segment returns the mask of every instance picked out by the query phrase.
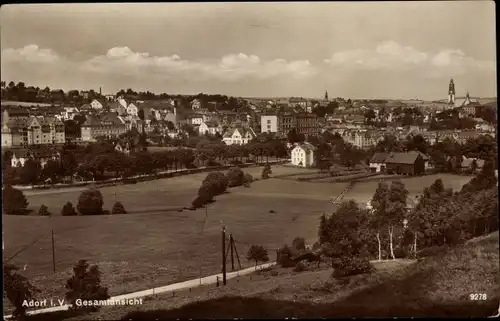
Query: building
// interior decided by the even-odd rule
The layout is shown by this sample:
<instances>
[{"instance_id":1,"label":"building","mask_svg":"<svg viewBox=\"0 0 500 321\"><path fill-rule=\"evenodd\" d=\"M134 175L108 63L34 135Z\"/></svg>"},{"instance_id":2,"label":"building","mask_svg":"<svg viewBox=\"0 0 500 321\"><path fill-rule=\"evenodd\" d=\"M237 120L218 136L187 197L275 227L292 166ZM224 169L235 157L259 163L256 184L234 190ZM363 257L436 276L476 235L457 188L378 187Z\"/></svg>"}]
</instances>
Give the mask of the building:
<instances>
[{"instance_id":1,"label":"building","mask_svg":"<svg viewBox=\"0 0 500 321\"><path fill-rule=\"evenodd\" d=\"M115 150L119 152L126 154L124 155L129 155L131 150L130 146L131 145L127 142L118 141L116 145L115 146Z\"/></svg>"},{"instance_id":2,"label":"building","mask_svg":"<svg viewBox=\"0 0 500 321\"><path fill-rule=\"evenodd\" d=\"M205 121L201 123L198 129L200 135L214 135L218 133L220 134L222 132L222 128L217 122L213 121Z\"/></svg>"},{"instance_id":3,"label":"building","mask_svg":"<svg viewBox=\"0 0 500 321\"><path fill-rule=\"evenodd\" d=\"M65 130L64 123L55 117L30 116L26 118L25 117L19 118L11 117L2 127L2 147L14 147L25 146L42 145L63 144L66 142L65 135Z\"/></svg>"},{"instance_id":4,"label":"building","mask_svg":"<svg viewBox=\"0 0 500 321\"><path fill-rule=\"evenodd\" d=\"M379 173L380 172L385 172L386 168L386 159L388 158L389 154L390 153L375 153L370 160L369 165L370 171L373 172Z\"/></svg>"},{"instance_id":5,"label":"building","mask_svg":"<svg viewBox=\"0 0 500 321\"><path fill-rule=\"evenodd\" d=\"M455 88L453 79L451 79L449 84L448 95L448 104L450 105L454 105L455 103Z\"/></svg>"},{"instance_id":6,"label":"building","mask_svg":"<svg viewBox=\"0 0 500 321\"><path fill-rule=\"evenodd\" d=\"M127 114L133 116L138 116L138 113L139 109L135 104L131 103L126 107Z\"/></svg>"},{"instance_id":7,"label":"building","mask_svg":"<svg viewBox=\"0 0 500 321\"><path fill-rule=\"evenodd\" d=\"M315 154L316 148L312 145L308 143L301 143L303 144L298 144L292 149L291 154L291 161L292 165L304 167L310 167L315 165Z\"/></svg>"},{"instance_id":8,"label":"building","mask_svg":"<svg viewBox=\"0 0 500 321\"><path fill-rule=\"evenodd\" d=\"M205 119L204 119L203 115L199 114L192 114L187 116L187 121L189 125L198 126L202 124Z\"/></svg>"},{"instance_id":9,"label":"building","mask_svg":"<svg viewBox=\"0 0 500 321\"><path fill-rule=\"evenodd\" d=\"M223 142L227 145L243 145L247 144L253 139L257 136L256 135L252 128L247 128L240 126L239 126L232 128L228 129L224 135L223 136Z\"/></svg>"},{"instance_id":10,"label":"building","mask_svg":"<svg viewBox=\"0 0 500 321\"><path fill-rule=\"evenodd\" d=\"M261 133L278 133L278 116L276 115L261 115Z\"/></svg>"},{"instance_id":11,"label":"building","mask_svg":"<svg viewBox=\"0 0 500 321\"><path fill-rule=\"evenodd\" d=\"M415 152L394 152L389 154L389 155L385 161L386 165L386 172L389 174L418 175L421 175L425 173L425 161L419 153Z\"/></svg>"},{"instance_id":12,"label":"building","mask_svg":"<svg viewBox=\"0 0 500 321\"><path fill-rule=\"evenodd\" d=\"M197 110L202 108L202 104L200 100L198 99L193 99L195 100L191 101L191 107L193 110Z\"/></svg>"},{"instance_id":13,"label":"building","mask_svg":"<svg viewBox=\"0 0 500 321\"><path fill-rule=\"evenodd\" d=\"M90 104L92 109L97 110L102 110L104 108L104 104L98 100L97 99L93 99L91 103Z\"/></svg>"},{"instance_id":14,"label":"building","mask_svg":"<svg viewBox=\"0 0 500 321\"><path fill-rule=\"evenodd\" d=\"M320 118L313 114L302 113L295 115L296 124L295 128L296 128L297 133L305 135L306 138L310 136L315 136L320 134L321 132L320 122Z\"/></svg>"},{"instance_id":15,"label":"building","mask_svg":"<svg viewBox=\"0 0 500 321\"><path fill-rule=\"evenodd\" d=\"M28 159L33 159L39 161L42 168L44 167L49 160L56 160L56 161L60 159L60 153L55 150L51 149L43 148L21 148L19 149L12 149L11 152L12 152L11 165L13 167L23 167L25 163Z\"/></svg>"},{"instance_id":16,"label":"building","mask_svg":"<svg viewBox=\"0 0 500 321\"><path fill-rule=\"evenodd\" d=\"M75 107L64 107L63 111L61 113L62 119L65 120L70 120L74 119L74 117L80 113L79 109Z\"/></svg>"},{"instance_id":17,"label":"building","mask_svg":"<svg viewBox=\"0 0 500 321\"><path fill-rule=\"evenodd\" d=\"M126 132L126 128L125 121L121 118L115 113L106 113L98 116L94 115L88 117L84 124L82 124L81 129L81 140L87 142L91 141L95 141L97 137L103 136L110 137L115 137Z\"/></svg>"}]
</instances>

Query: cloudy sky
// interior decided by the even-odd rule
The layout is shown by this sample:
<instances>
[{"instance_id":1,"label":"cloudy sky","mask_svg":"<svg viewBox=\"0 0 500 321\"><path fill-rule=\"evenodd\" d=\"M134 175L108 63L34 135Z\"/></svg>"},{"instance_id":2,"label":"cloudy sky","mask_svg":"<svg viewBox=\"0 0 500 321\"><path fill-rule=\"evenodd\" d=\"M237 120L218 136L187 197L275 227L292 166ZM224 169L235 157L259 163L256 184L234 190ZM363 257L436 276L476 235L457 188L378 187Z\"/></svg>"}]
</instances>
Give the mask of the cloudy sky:
<instances>
[{"instance_id":1,"label":"cloudy sky","mask_svg":"<svg viewBox=\"0 0 500 321\"><path fill-rule=\"evenodd\" d=\"M103 89L103 93L114 93L123 88L182 94L215 93L246 97L287 96L321 97L327 89L331 97L360 98L405 98L436 99L446 98L449 79L454 77L458 96L468 91L473 96L489 97L496 96L495 15L494 3L489 1L453 2L273 3L95 4L22 5L5 5L1 7L1 80L23 81L28 85L67 89Z\"/></svg>"}]
</instances>

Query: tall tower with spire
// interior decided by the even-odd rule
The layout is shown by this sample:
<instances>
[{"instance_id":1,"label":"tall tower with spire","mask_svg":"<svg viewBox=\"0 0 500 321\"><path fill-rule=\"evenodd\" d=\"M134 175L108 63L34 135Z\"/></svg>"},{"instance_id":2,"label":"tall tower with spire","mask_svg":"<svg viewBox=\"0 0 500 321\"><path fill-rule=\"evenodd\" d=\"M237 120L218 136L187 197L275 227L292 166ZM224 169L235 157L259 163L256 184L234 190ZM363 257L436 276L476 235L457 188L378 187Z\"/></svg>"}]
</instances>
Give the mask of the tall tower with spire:
<instances>
[{"instance_id":1,"label":"tall tower with spire","mask_svg":"<svg viewBox=\"0 0 500 321\"><path fill-rule=\"evenodd\" d=\"M455 102L455 87L453 79L451 79L449 84L448 99L448 104L454 104Z\"/></svg>"},{"instance_id":2,"label":"tall tower with spire","mask_svg":"<svg viewBox=\"0 0 500 321\"><path fill-rule=\"evenodd\" d=\"M328 93L326 90L325 95L325 101L328 101Z\"/></svg>"}]
</instances>

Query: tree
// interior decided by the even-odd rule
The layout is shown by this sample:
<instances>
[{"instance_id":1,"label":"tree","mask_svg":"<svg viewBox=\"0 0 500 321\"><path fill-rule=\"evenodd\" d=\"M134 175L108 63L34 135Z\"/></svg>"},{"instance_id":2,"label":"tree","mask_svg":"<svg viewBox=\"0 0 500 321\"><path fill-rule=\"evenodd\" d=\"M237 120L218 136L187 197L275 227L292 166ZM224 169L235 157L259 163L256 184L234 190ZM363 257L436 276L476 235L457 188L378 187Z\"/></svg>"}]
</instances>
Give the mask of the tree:
<instances>
[{"instance_id":1,"label":"tree","mask_svg":"<svg viewBox=\"0 0 500 321\"><path fill-rule=\"evenodd\" d=\"M57 178L61 171L60 164L60 163L56 161L51 159L52 160L48 160L42 170L42 174L44 178L50 178L52 182L55 182Z\"/></svg>"},{"instance_id":2,"label":"tree","mask_svg":"<svg viewBox=\"0 0 500 321\"><path fill-rule=\"evenodd\" d=\"M376 115L373 109L369 108L371 109L366 110L365 114L364 115L365 120L367 124L371 124L376 117Z\"/></svg>"},{"instance_id":3,"label":"tree","mask_svg":"<svg viewBox=\"0 0 500 321\"><path fill-rule=\"evenodd\" d=\"M27 278L17 272L20 269L13 264L5 263L3 269L4 289L3 291L4 295L14 307L13 315L14 319L25 319L27 307L22 304L25 300L29 301L35 299L35 293L40 292Z\"/></svg>"},{"instance_id":4,"label":"tree","mask_svg":"<svg viewBox=\"0 0 500 321\"><path fill-rule=\"evenodd\" d=\"M372 207L370 223L372 227L376 232L376 236L378 245L378 260L380 261L382 257L382 248L380 234L381 230L386 226L386 220L389 203L389 198L388 200L389 193L389 189L387 184L380 182L375 192L371 201L371 205Z\"/></svg>"},{"instance_id":5,"label":"tree","mask_svg":"<svg viewBox=\"0 0 500 321\"><path fill-rule=\"evenodd\" d=\"M244 175L245 175L241 168L237 167L233 167L229 169L227 173L228 185L230 187L240 186L243 185L244 181Z\"/></svg>"},{"instance_id":6,"label":"tree","mask_svg":"<svg viewBox=\"0 0 500 321\"><path fill-rule=\"evenodd\" d=\"M243 184L245 187L249 187L251 182L253 181L253 176L251 174L247 173L245 173L244 176L244 182Z\"/></svg>"},{"instance_id":7,"label":"tree","mask_svg":"<svg viewBox=\"0 0 500 321\"><path fill-rule=\"evenodd\" d=\"M41 166L39 161L37 160L32 159L28 159L25 163L20 172L21 180L24 184L29 184L34 185L38 180L41 174Z\"/></svg>"},{"instance_id":8,"label":"tree","mask_svg":"<svg viewBox=\"0 0 500 321\"><path fill-rule=\"evenodd\" d=\"M47 206L43 205L42 204L39 210L38 215L43 216L50 216L52 215L48 210Z\"/></svg>"},{"instance_id":9,"label":"tree","mask_svg":"<svg viewBox=\"0 0 500 321\"><path fill-rule=\"evenodd\" d=\"M102 207L103 205L103 198L101 193L98 189L92 188L82 192L79 197L77 207L78 212L82 215L98 215L103 213Z\"/></svg>"},{"instance_id":10,"label":"tree","mask_svg":"<svg viewBox=\"0 0 500 321\"><path fill-rule=\"evenodd\" d=\"M267 250L261 245L252 245L249 249L247 253L247 259L250 261L255 261L255 266L257 267L258 262L267 262L269 259Z\"/></svg>"},{"instance_id":11,"label":"tree","mask_svg":"<svg viewBox=\"0 0 500 321\"><path fill-rule=\"evenodd\" d=\"M7 214L24 214L26 210L29 203L28 202L23 192L20 190L14 188L10 185L7 185L2 192L2 199L3 211Z\"/></svg>"},{"instance_id":12,"label":"tree","mask_svg":"<svg viewBox=\"0 0 500 321\"><path fill-rule=\"evenodd\" d=\"M292 249L298 252L303 251L306 249L305 244L305 239L300 237L296 237L292 242Z\"/></svg>"},{"instance_id":13,"label":"tree","mask_svg":"<svg viewBox=\"0 0 500 321\"><path fill-rule=\"evenodd\" d=\"M62 216L76 216L77 214L77 213L72 203L71 202L67 202L63 207L61 213Z\"/></svg>"},{"instance_id":14,"label":"tree","mask_svg":"<svg viewBox=\"0 0 500 321\"><path fill-rule=\"evenodd\" d=\"M117 202L113 205L112 210L112 214L126 214L126 211L122 203L118 202Z\"/></svg>"},{"instance_id":15,"label":"tree","mask_svg":"<svg viewBox=\"0 0 500 321\"><path fill-rule=\"evenodd\" d=\"M320 218L320 222L318 232L319 245L326 243L327 242L329 238L328 223L326 217L327 216L323 213Z\"/></svg>"},{"instance_id":16,"label":"tree","mask_svg":"<svg viewBox=\"0 0 500 321\"><path fill-rule=\"evenodd\" d=\"M394 230L394 226L401 226L404 217L407 209L406 205L406 201L408 193L404 185L401 181L393 181L390 186L389 191L388 198L389 204L384 221L387 223L388 227L390 252L392 259L395 259L393 242Z\"/></svg>"},{"instance_id":17,"label":"tree","mask_svg":"<svg viewBox=\"0 0 500 321\"><path fill-rule=\"evenodd\" d=\"M101 286L100 282L101 282L100 278L101 274L97 265L90 266L85 260L80 260L77 265L73 269L73 275L66 283L66 289L68 290L65 295L66 300L71 304L73 309L84 308L76 305L76 300L81 299L82 301L101 300L106 300L110 298L107 287ZM97 309L94 305L93 310Z\"/></svg>"},{"instance_id":18,"label":"tree","mask_svg":"<svg viewBox=\"0 0 500 321\"><path fill-rule=\"evenodd\" d=\"M262 172L261 177L262 175L262 179L267 179L271 176L268 175L272 174L271 166L268 164L266 164L263 169Z\"/></svg>"}]
</instances>

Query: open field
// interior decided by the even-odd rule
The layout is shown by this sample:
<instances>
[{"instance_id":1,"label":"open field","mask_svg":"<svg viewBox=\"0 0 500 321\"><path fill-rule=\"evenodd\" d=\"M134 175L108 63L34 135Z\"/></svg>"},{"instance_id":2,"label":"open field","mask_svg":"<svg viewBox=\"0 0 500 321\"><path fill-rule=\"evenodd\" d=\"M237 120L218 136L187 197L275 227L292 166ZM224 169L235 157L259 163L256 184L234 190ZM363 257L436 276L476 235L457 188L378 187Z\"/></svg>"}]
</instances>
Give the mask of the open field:
<instances>
[{"instance_id":1,"label":"open field","mask_svg":"<svg viewBox=\"0 0 500 321\"><path fill-rule=\"evenodd\" d=\"M275 250L299 235L311 242L315 242L319 217L323 212L333 212L334 206L327 201L334 190L329 186L312 185L305 189L302 182L295 186L280 180L263 180L254 182L250 188L232 188L229 193L217 197L217 201L209 206L204 229L205 209L193 211L155 211L154 206L178 205L184 206L192 200L205 174L176 177L163 181L163 193L156 192L159 181L120 186L120 199L128 210L146 207L149 211L141 214L67 217L56 215L51 217L29 216L4 216L4 238L6 259L39 237L38 241L12 260L15 265L27 267L25 272L43 292L44 296L62 297L65 280L71 275L71 268L80 259L88 259L91 264L98 264L103 273L103 282L110 287L111 296L151 287L155 284L163 285L198 277L201 269L202 276L219 272L221 255L220 248L222 223L226 225L229 233L233 233L242 265L250 266L245 257L250 244L262 244L267 247L271 259L275 259ZM69 200L76 202L79 192L69 192L57 194L28 196L30 203L44 203L49 206ZM51 229L55 232L56 274L52 274ZM102 188L106 206L111 207L112 188ZM259 168L248 168L248 172L254 174L261 173ZM272 193L280 190L279 196Z\"/></svg>"},{"instance_id":2,"label":"open field","mask_svg":"<svg viewBox=\"0 0 500 321\"><path fill-rule=\"evenodd\" d=\"M451 317L483 317L495 314L498 308L499 260L498 231L475 242L452 248L443 255L428 257L420 261L404 260L373 262L376 271L370 275L360 275L341 280L330 279L331 269L323 267L318 270L297 272L277 267L251 275L230 280L226 287L205 286L188 291L176 292L174 297L170 294L163 294L145 299L144 305L103 308L98 312L78 317L74 317L67 320L99 320L106 319L139 320L189 318L271 318L300 317L312 318L331 317ZM468 296L472 293L486 293L487 301L471 301ZM48 320L47 316L39 315L37 321Z\"/></svg>"},{"instance_id":3,"label":"open field","mask_svg":"<svg viewBox=\"0 0 500 321\"><path fill-rule=\"evenodd\" d=\"M51 217L3 215L4 231L5 259L27 246L25 250L11 261L22 268L26 266L24 273L43 291L40 296L63 297L65 280L70 277L72 268L79 259L87 259L92 264L98 264L103 274L103 281L110 289L111 296L186 280L219 272L220 268L221 226L225 224L228 233L233 233L243 268L252 264L245 257L250 244L262 244L268 249L270 259L275 260L275 250L298 236L304 237L309 245L317 241L317 227L322 213L332 213L336 207L327 201L340 194L348 183L324 184L277 179L260 180L253 183L250 188L231 188L227 194L221 195L207 208L194 211L167 211L172 207L188 206L195 195L206 173L202 173L134 184L102 188L106 209L110 209L114 200L114 191L127 210L141 212L141 214L63 217L59 215L61 206L67 201L76 202L81 190L71 190L59 193L31 195L27 196L31 206L36 209L43 203L57 215ZM411 193L417 193L425 186L429 185L438 177L419 177L404 180ZM346 196L360 200L366 193L371 199L376 187L376 182L369 182L353 187L358 189L358 195L351 192ZM51 230L55 233L56 274L52 273ZM293 172L301 169L276 165L273 169L273 174ZM446 187L457 183L457 177L441 175ZM262 168L248 168L245 171L259 178ZM412 181L426 179L429 184L420 185Z\"/></svg>"},{"instance_id":4,"label":"open field","mask_svg":"<svg viewBox=\"0 0 500 321\"><path fill-rule=\"evenodd\" d=\"M143 182L137 184L121 185L99 188L104 198L104 209L110 210L116 200L123 203L127 211L138 211L155 210L188 206L194 198L196 193L207 173L206 172ZM28 199L29 203L29 208L37 211L42 204L46 205L53 214L59 215L63 205L70 200L76 207L78 198L82 191L89 187L76 187L72 188L41 190L29 190L24 192ZM308 170L298 168L283 166L272 166L273 175L279 175L293 173L300 173ZM263 167L250 167L243 170L256 178L260 178Z\"/></svg>"},{"instance_id":5,"label":"open field","mask_svg":"<svg viewBox=\"0 0 500 321\"><path fill-rule=\"evenodd\" d=\"M436 179L441 178L446 189L452 187L454 191L460 190L463 185L469 181L472 177L449 174L434 174L436 175L431 175L412 177L402 177L400 178L409 192L409 197L415 199L415 196L420 195L425 187L429 187ZM360 183L357 183L351 190L346 193L344 199L354 199L360 202L366 203L371 199L378 185L377 180L371 180ZM391 180L386 181L386 183L390 184Z\"/></svg>"}]
</instances>

